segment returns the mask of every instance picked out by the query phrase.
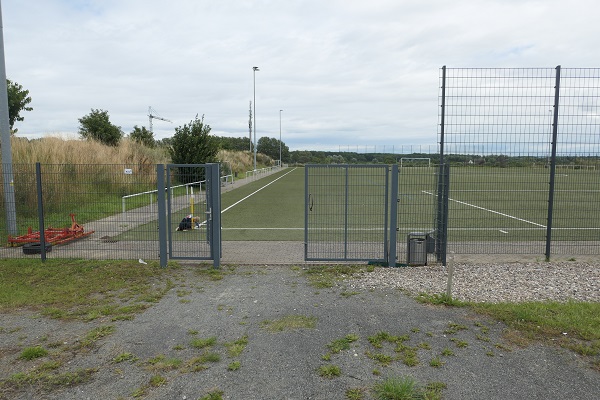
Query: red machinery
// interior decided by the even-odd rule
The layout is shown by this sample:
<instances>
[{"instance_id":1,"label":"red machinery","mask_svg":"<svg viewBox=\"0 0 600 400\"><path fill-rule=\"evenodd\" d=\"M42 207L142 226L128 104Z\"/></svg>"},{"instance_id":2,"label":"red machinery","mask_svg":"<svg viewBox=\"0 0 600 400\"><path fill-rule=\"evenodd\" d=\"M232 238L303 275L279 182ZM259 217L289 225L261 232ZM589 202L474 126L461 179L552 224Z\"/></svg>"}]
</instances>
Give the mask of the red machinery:
<instances>
[{"instance_id":1,"label":"red machinery","mask_svg":"<svg viewBox=\"0 0 600 400\"><path fill-rule=\"evenodd\" d=\"M63 228L55 228L49 227L44 230L45 242L53 245L66 243L91 235L94 231L89 231L85 232L83 226L78 224L75 219L75 214L70 214L72 222L71 227ZM15 237L9 236L8 239L8 244L11 246L19 246L28 243L41 243L40 233L39 231L33 232L30 226L27 234Z\"/></svg>"}]
</instances>

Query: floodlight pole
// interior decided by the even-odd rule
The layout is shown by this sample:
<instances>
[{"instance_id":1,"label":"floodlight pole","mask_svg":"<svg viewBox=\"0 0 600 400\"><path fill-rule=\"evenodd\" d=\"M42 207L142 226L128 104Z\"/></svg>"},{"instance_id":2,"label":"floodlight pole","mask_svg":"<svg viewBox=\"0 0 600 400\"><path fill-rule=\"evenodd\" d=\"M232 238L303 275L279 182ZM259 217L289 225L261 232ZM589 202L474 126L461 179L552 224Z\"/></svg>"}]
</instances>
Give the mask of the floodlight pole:
<instances>
[{"instance_id":1,"label":"floodlight pole","mask_svg":"<svg viewBox=\"0 0 600 400\"><path fill-rule=\"evenodd\" d=\"M281 134L282 130L281 129L281 112L284 110L280 109L279 112L279 119L280 125L279 130L280 136L279 151L279 155L280 169L282 166L282 145L281 138L282 140Z\"/></svg>"},{"instance_id":2,"label":"floodlight pole","mask_svg":"<svg viewBox=\"0 0 600 400\"><path fill-rule=\"evenodd\" d=\"M253 158L254 172L256 172L257 168L257 162L256 158L257 158L256 136L256 121L255 123L256 115L255 107L256 103L256 97L255 72L260 70L259 69L258 67L254 66L253 69L253 85L254 105L253 103L254 109L253 117L254 121L253 125L254 133L254 149Z\"/></svg>"},{"instance_id":3,"label":"floodlight pole","mask_svg":"<svg viewBox=\"0 0 600 400\"><path fill-rule=\"evenodd\" d=\"M5 60L2 14L0 2L0 136L2 171L3 177L4 199L7 223L6 227L8 234L17 235L16 210L16 206L14 188L14 183L10 127L8 105L8 101Z\"/></svg>"}]
</instances>

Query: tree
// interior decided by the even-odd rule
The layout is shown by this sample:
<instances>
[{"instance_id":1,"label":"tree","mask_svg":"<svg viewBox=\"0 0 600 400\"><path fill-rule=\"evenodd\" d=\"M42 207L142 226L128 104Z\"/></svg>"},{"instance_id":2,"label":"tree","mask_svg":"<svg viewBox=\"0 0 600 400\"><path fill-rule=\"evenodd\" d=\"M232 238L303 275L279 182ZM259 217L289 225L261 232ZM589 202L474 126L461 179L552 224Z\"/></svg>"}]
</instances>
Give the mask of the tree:
<instances>
[{"instance_id":1,"label":"tree","mask_svg":"<svg viewBox=\"0 0 600 400\"><path fill-rule=\"evenodd\" d=\"M279 160L280 152L280 142L281 144L281 153L283 159L289 159L289 148L284 143L279 141L278 139L265 137L261 137L258 141L257 146L257 152L264 154L268 156L274 160Z\"/></svg>"},{"instance_id":2,"label":"tree","mask_svg":"<svg viewBox=\"0 0 600 400\"><path fill-rule=\"evenodd\" d=\"M201 120L196 117L193 121L180 127L175 128L175 132L169 150L172 162L176 164L203 164L217 162L218 144L216 139L210 135L211 127L204 123L204 116ZM204 179L204 169L198 168L179 168L182 182L190 182Z\"/></svg>"},{"instance_id":3,"label":"tree","mask_svg":"<svg viewBox=\"0 0 600 400\"><path fill-rule=\"evenodd\" d=\"M21 84L7 80L7 92L8 100L9 122L11 134L15 133L19 130L14 128L15 121L23 121L25 118L20 115L21 111L31 111L34 109L28 106L32 101L29 95L29 90L24 90Z\"/></svg>"},{"instance_id":4,"label":"tree","mask_svg":"<svg viewBox=\"0 0 600 400\"><path fill-rule=\"evenodd\" d=\"M109 119L108 111L96 109L97 110L92 109L91 113L79 119L80 126L79 129L79 134L82 138L90 140L95 140L110 146L118 146L123 134L121 127L112 124Z\"/></svg>"},{"instance_id":5,"label":"tree","mask_svg":"<svg viewBox=\"0 0 600 400\"><path fill-rule=\"evenodd\" d=\"M130 139L134 141L142 144L149 148L153 148L157 145L152 132L148 130L144 127L139 128L136 124L133 130L129 135Z\"/></svg>"}]
</instances>

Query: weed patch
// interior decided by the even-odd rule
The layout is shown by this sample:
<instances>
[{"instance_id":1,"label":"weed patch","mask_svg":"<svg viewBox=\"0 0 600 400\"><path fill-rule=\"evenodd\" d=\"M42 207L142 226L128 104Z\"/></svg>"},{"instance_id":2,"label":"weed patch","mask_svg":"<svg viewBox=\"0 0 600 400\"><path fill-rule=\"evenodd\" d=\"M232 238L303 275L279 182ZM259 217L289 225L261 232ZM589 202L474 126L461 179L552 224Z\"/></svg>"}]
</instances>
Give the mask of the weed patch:
<instances>
[{"instance_id":1,"label":"weed patch","mask_svg":"<svg viewBox=\"0 0 600 400\"><path fill-rule=\"evenodd\" d=\"M312 316L296 315L288 315L276 320L270 321L271 320L266 320L261 323L261 327L266 330L273 333L285 331L289 330L304 329L312 329L316 327L317 318Z\"/></svg>"},{"instance_id":2,"label":"weed patch","mask_svg":"<svg viewBox=\"0 0 600 400\"><path fill-rule=\"evenodd\" d=\"M336 282L347 279L353 276L354 274L365 271L365 267L360 266L338 265L336 266L311 266L305 273L311 286L319 289L324 288L330 288L334 286ZM358 293L352 293L349 295L356 294Z\"/></svg>"},{"instance_id":3,"label":"weed patch","mask_svg":"<svg viewBox=\"0 0 600 400\"><path fill-rule=\"evenodd\" d=\"M225 347L227 348L228 354L231 357L236 357L240 355L248 344L248 336L246 335L239 339L234 341L230 343L225 343Z\"/></svg>"},{"instance_id":4,"label":"weed patch","mask_svg":"<svg viewBox=\"0 0 600 400\"><path fill-rule=\"evenodd\" d=\"M197 400L222 400L223 398L224 392L220 390L216 389L213 390L200 398Z\"/></svg>"},{"instance_id":5,"label":"weed patch","mask_svg":"<svg viewBox=\"0 0 600 400\"><path fill-rule=\"evenodd\" d=\"M22 350L22 351L19 357L21 359L27 360L31 360L42 357L46 356L48 353L48 351L40 346L35 346L37 347L28 347Z\"/></svg>"},{"instance_id":6,"label":"weed patch","mask_svg":"<svg viewBox=\"0 0 600 400\"><path fill-rule=\"evenodd\" d=\"M374 385L373 391L378 400L434 400L441 399L442 390L446 387L444 383L430 383L424 386L419 385L412 377L406 376L404 377L389 377L382 381Z\"/></svg>"},{"instance_id":7,"label":"weed patch","mask_svg":"<svg viewBox=\"0 0 600 400\"><path fill-rule=\"evenodd\" d=\"M217 338L215 337L211 337L207 338L196 338L192 339L191 343L191 346L197 349L202 349L208 347L214 346L217 342Z\"/></svg>"},{"instance_id":8,"label":"weed patch","mask_svg":"<svg viewBox=\"0 0 600 400\"><path fill-rule=\"evenodd\" d=\"M338 365L329 364L328 365L324 365L320 367L319 367L318 371L320 376L328 379L332 379L341 375L341 370Z\"/></svg>"},{"instance_id":9,"label":"weed patch","mask_svg":"<svg viewBox=\"0 0 600 400\"><path fill-rule=\"evenodd\" d=\"M83 340L81 342L79 346L81 348L89 348L93 346L96 342L102 338L111 334L115 331L115 327L112 325L107 326L101 326L94 329L87 333Z\"/></svg>"}]
</instances>

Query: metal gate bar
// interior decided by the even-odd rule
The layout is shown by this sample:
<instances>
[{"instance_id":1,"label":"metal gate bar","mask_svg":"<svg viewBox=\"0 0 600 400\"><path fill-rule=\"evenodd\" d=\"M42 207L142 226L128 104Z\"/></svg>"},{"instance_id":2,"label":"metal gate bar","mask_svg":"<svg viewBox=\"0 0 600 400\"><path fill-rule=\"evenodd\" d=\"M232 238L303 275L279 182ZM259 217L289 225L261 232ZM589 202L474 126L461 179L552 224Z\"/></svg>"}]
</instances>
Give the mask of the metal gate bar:
<instances>
[{"instance_id":1,"label":"metal gate bar","mask_svg":"<svg viewBox=\"0 0 600 400\"><path fill-rule=\"evenodd\" d=\"M305 259L309 261L385 261L388 257L387 244L388 240L389 184L389 170L387 165L306 165L305 170L305 239Z\"/></svg>"},{"instance_id":2,"label":"metal gate bar","mask_svg":"<svg viewBox=\"0 0 600 400\"><path fill-rule=\"evenodd\" d=\"M168 164L166 168L166 184L161 191L159 185L159 193L164 199L164 192L166 187L166 209L162 211L167 215L163 220L165 225L159 225L159 229L164 231L161 236L166 236L168 258L173 259L196 260L212 260L215 267L220 265L221 252L220 199L219 164ZM192 219L197 218L197 221L192 221L191 227L182 231L178 231L178 227L183 218L192 213L193 208ZM201 188L204 183L206 198L202 201L201 196L195 197L191 194L194 187ZM187 188L181 189L187 185L191 187L188 193ZM164 257L161 253L161 263ZM161 251L165 247L161 245Z\"/></svg>"}]
</instances>

